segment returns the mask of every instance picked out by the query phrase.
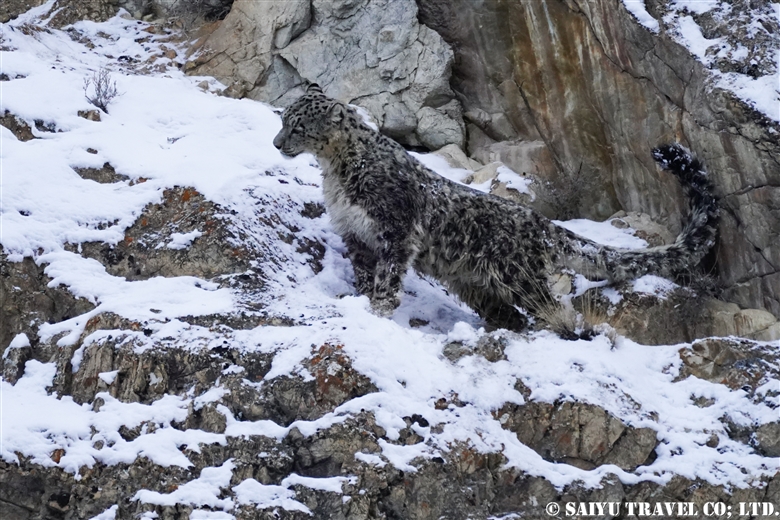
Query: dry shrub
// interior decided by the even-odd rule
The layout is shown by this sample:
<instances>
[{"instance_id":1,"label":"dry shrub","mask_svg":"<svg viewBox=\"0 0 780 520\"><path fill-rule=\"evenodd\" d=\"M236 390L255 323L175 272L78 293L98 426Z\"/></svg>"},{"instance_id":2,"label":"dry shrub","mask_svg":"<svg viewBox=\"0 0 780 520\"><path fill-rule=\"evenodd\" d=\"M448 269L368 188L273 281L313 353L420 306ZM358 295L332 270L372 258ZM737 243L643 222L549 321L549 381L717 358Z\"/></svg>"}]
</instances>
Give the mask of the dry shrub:
<instances>
[{"instance_id":1,"label":"dry shrub","mask_svg":"<svg viewBox=\"0 0 780 520\"><path fill-rule=\"evenodd\" d=\"M116 81L112 79L109 70L101 67L98 71L94 72L92 76L84 79L84 93L87 100L94 106L100 109L105 113L108 113L108 106L116 97L120 95L116 87Z\"/></svg>"}]
</instances>

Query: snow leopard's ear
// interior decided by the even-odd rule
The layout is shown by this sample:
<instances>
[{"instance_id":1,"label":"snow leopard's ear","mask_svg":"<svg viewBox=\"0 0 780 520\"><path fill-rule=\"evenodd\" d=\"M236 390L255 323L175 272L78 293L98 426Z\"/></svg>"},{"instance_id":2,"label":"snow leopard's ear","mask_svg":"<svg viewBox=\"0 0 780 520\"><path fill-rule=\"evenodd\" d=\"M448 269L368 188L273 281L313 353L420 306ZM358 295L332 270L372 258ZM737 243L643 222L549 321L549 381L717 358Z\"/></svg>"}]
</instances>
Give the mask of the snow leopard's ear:
<instances>
[{"instance_id":1,"label":"snow leopard's ear","mask_svg":"<svg viewBox=\"0 0 780 520\"><path fill-rule=\"evenodd\" d=\"M313 93L320 94L324 94L320 86L316 83L312 83L307 87L306 92L307 94L311 94Z\"/></svg>"},{"instance_id":2,"label":"snow leopard's ear","mask_svg":"<svg viewBox=\"0 0 780 520\"><path fill-rule=\"evenodd\" d=\"M341 122L346 116L347 112L346 107L342 103L336 102L330 107L328 114L330 121L337 124Z\"/></svg>"}]
</instances>

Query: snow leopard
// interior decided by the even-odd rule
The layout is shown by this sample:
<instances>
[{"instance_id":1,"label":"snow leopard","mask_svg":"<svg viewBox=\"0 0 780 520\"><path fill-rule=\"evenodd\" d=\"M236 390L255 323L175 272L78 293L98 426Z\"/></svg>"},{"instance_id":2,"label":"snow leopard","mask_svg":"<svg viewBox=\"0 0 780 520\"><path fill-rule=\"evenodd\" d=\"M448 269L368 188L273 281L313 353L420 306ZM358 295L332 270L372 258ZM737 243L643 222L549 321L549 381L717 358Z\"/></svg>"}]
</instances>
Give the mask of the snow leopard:
<instances>
[{"instance_id":1,"label":"snow leopard","mask_svg":"<svg viewBox=\"0 0 780 520\"><path fill-rule=\"evenodd\" d=\"M671 278L697 264L713 246L716 236L718 209L711 182L699 161L679 144L668 144L651 151L660 166L678 177L689 203L689 215L674 244L630 251L601 245L559 226L532 209L511 200L484 193L445 178L425 167L399 144L370 127L353 107L326 96L320 87L312 83L306 93L282 112L283 127L272 142L284 156L292 157L304 153L314 154L322 170L325 207L336 232L342 237L353 265L356 291L369 297L375 313L390 317L399 304L402 280L411 265L419 274L435 278L492 326L522 331L541 307L555 298L550 292L550 275L557 270L572 269L591 278L619 282L650 274Z\"/></svg>"}]
</instances>

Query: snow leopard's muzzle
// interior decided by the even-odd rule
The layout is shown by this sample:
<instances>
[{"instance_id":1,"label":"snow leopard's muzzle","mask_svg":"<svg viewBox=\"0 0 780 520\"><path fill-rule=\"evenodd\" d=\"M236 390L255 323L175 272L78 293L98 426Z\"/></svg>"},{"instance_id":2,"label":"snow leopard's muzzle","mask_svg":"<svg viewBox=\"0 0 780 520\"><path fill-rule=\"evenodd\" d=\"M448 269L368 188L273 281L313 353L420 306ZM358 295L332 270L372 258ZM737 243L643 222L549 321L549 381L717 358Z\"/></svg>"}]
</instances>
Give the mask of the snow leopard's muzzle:
<instances>
[{"instance_id":1,"label":"snow leopard's muzzle","mask_svg":"<svg viewBox=\"0 0 780 520\"><path fill-rule=\"evenodd\" d=\"M290 145L288 133L285 128L282 128L273 140L273 144L284 156L291 157L298 155L300 151L294 149L294 147Z\"/></svg>"}]
</instances>

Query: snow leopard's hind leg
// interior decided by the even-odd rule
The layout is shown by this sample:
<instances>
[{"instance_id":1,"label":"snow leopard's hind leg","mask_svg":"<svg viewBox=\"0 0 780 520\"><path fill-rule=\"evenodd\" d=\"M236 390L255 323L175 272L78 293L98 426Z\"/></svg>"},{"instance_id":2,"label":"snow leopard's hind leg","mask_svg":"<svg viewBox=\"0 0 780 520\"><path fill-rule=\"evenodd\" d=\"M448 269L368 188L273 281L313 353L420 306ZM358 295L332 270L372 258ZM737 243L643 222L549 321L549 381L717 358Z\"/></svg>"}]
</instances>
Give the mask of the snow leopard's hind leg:
<instances>
[{"instance_id":1,"label":"snow leopard's hind leg","mask_svg":"<svg viewBox=\"0 0 780 520\"><path fill-rule=\"evenodd\" d=\"M474 307L474 309L491 327L507 329L518 332L525 330L529 325L529 321L526 315L522 314L515 306L502 302L493 302L480 306Z\"/></svg>"},{"instance_id":2,"label":"snow leopard's hind leg","mask_svg":"<svg viewBox=\"0 0 780 520\"><path fill-rule=\"evenodd\" d=\"M464 286L456 282L447 284L450 289L467 305L471 308L491 327L507 329L517 332L525 330L529 324L529 319L512 303L499 296L496 292L483 287Z\"/></svg>"}]
</instances>

